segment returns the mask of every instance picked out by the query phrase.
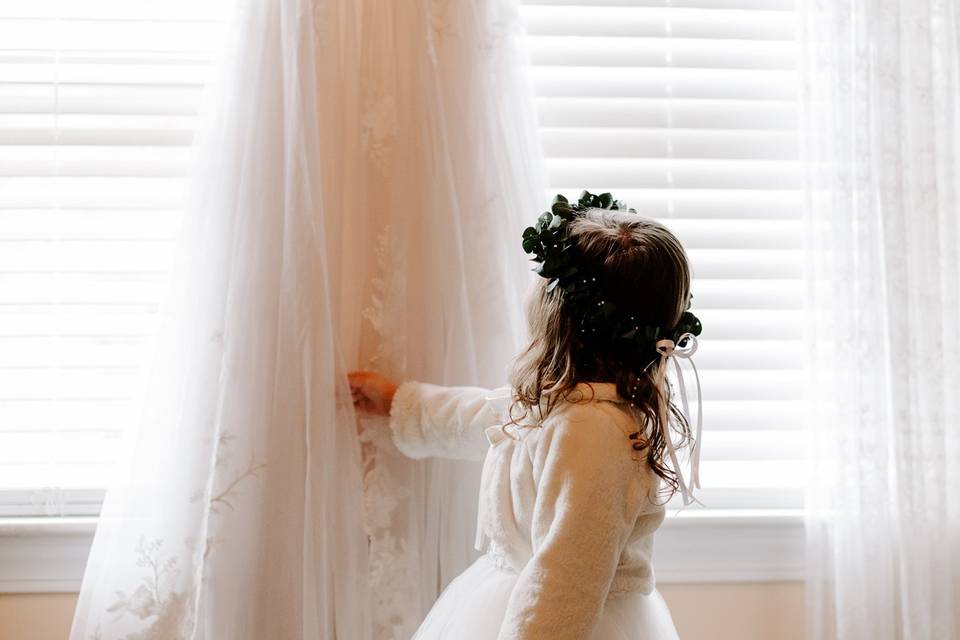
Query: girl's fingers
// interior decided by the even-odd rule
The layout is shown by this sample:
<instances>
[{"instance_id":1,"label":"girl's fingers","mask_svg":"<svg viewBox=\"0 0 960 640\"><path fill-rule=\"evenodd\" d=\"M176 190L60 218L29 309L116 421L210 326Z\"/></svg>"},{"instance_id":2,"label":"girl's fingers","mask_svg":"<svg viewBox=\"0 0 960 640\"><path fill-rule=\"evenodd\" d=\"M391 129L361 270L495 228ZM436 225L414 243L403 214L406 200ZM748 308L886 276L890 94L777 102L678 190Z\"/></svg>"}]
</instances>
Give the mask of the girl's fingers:
<instances>
[{"instance_id":1,"label":"girl's fingers","mask_svg":"<svg viewBox=\"0 0 960 640\"><path fill-rule=\"evenodd\" d=\"M361 411L378 415L389 415L389 400L385 396L385 388L389 385L390 381L375 372L369 371L354 371L347 374L349 384L354 405Z\"/></svg>"},{"instance_id":2,"label":"girl's fingers","mask_svg":"<svg viewBox=\"0 0 960 640\"><path fill-rule=\"evenodd\" d=\"M347 374L348 379L348 383L352 391L353 390L357 390L361 388L363 384L363 380L364 376L361 372L351 372Z\"/></svg>"}]
</instances>

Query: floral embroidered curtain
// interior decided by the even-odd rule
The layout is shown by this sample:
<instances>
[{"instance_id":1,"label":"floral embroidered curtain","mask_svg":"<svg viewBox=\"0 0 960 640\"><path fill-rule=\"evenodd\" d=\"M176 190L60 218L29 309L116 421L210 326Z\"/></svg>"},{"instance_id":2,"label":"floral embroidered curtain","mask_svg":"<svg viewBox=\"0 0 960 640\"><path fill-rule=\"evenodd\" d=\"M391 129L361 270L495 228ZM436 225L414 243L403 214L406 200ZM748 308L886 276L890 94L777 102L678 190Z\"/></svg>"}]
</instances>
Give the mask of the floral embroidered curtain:
<instances>
[{"instance_id":1,"label":"floral embroidered curtain","mask_svg":"<svg viewBox=\"0 0 960 640\"><path fill-rule=\"evenodd\" d=\"M106 498L70 639L408 638L441 588L471 560L479 469L470 463L407 460L397 453L379 425L367 422L359 437L344 374L351 368L374 367L394 376L443 383L500 384L523 335L519 302L529 274L517 241L523 221L543 204L540 156L516 8L507 0L396 3L386 0L249 0L242 3L226 60L200 133L193 191L165 316L136 428L131 429L122 470Z\"/></svg>"}]
</instances>

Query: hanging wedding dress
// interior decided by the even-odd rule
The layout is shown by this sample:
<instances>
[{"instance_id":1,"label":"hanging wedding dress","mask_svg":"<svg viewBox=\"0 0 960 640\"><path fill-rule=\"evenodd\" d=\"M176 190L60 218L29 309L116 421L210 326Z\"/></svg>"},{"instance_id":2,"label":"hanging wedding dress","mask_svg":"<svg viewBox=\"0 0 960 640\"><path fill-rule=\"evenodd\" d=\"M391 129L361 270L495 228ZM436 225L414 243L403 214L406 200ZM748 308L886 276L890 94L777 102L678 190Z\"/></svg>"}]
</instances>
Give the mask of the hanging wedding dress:
<instances>
[{"instance_id":1,"label":"hanging wedding dress","mask_svg":"<svg viewBox=\"0 0 960 640\"><path fill-rule=\"evenodd\" d=\"M376 0L361 3L364 40L359 83L365 202L370 228L358 240L376 239L372 285L356 358L349 359L401 379L412 378L448 384L502 385L510 358L520 349L522 330L520 300L530 277L529 265L516 250L523 224L542 207L543 184L530 85L521 73L526 61L514 1L493 0L478 2L424 0L411 3ZM383 428L365 429L367 503L378 638L408 639L443 587L477 556L473 547L481 464L437 459L415 462L398 453ZM350 207L355 193L346 191L344 207ZM346 273L344 289L356 279Z\"/></svg>"},{"instance_id":2,"label":"hanging wedding dress","mask_svg":"<svg viewBox=\"0 0 960 640\"><path fill-rule=\"evenodd\" d=\"M395 3L388 0L249 0L241 5L225 72L201 131L194 193L190 200L165 323L118 483L108 492L82 589L70 639L355 639L409 637L443 586L471 562L479 472L477 463L407 460L370 427L359 443L344 374L349 368L374 367L392 376L444 383L500 384L521 337L519 301L528 272L517 242L522 220L537 212L542 189L537 140L515 7L508 1Z\"/></svg>"}]
</instances>

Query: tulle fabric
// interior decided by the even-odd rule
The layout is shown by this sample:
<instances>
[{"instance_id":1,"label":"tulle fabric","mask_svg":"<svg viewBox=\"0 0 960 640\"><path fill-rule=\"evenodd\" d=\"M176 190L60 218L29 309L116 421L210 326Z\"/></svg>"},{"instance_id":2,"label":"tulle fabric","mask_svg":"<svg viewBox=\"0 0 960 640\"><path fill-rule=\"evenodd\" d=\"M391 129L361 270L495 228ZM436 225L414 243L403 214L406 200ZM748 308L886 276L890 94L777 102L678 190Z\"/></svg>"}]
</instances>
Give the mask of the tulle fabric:
<instances>
[{"instance_id":1,"label":"tulle fabric","mask_svg":"<svg viewBox=\"0 0 960 640\"><path fill-rule=\"evenodd\" d=\"M354 422L342 346L338 344L326 231L329 219L321 190L321 159L314 74L315 44L305 2L245 2L236 15L237 22L201 128L195 185L181 234L182 240L151 374L143 392L142 413L122 460L125 467L106 499L84 579L71 635L72 640L369 637L367 545L363 535L360 452L353 430L337 427Z\"/></svg>"},{"instance_id":2,"label":"tulle fabric","mask_svg":"<svg viewBox=\"0 0 960 640\"><path fill-rule=\"evenodd\" d=\"M453 638L475 640L496 640L517 575L494 556L484 554L446 588L414 636L412 640L448 640ZM637 592L619 594L608 599L593 635L589 640L677 640L678 636L667 605L657 590L648 595Z\"/></svg>"},{"instance_id":3,"label":"tulle fabric","mask_svg":"<svg viewBox=\"0 0 960 640\"><path fill-rule=\"evenodd\" d=\"M369 366L394 376L443 383L502 384L509 359L522 343L520 299L530 273L518 242L521 220L537 213L543 193L539 149L515 6L507 1L245 0L239 3L231 43L200 129L198 160L163 330L117 482L109 489L82 588L70 640L408 639L442 588L472 561L479 465L443 461L410 461L397 454L382 428L368 428L359 442L345 372Z\"/></svg>"}]
</instances>

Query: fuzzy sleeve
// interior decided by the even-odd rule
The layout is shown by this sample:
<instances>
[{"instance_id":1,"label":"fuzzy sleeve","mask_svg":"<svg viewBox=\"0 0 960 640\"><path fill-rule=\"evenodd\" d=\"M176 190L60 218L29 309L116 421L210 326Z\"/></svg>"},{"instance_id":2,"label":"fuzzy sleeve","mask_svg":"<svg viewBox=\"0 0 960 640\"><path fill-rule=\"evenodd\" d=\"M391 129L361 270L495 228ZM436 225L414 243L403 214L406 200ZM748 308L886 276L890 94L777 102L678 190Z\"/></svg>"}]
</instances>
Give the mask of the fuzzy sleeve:
<instances>
[{"instance_id":1,"label":"fuzzy sleeve","mask_svg":"<svg viewBox=\"0 0 960 640\"><path fill-rule=\"evenodd\" d=\"M533 455L534 478L538 478L532 525L533 556L523 569L510 597L498 640L582 640L590 637L598 621L621 555L641 509L643 499L649 488L632 457L629 439L613 422L609 414L594 405L573 408L543 427L544 431Z\"/></svg>"},{"instance_id":2,"label":"fuzzy sleeve","mask_svg":"<svg viewBox=\"0 0 960 640\"><path fill-rule=\"evenodd\" d=\"M477 387L449 387L409 381L400 385L393 398L390 413L390 425L393 441L401 452L412 458L439 457L481 460L490 446L484 433L484 429L497 423L500 416L494 409L488 398L492 392L486 389Z\"/></svg>"}]
</instances>

